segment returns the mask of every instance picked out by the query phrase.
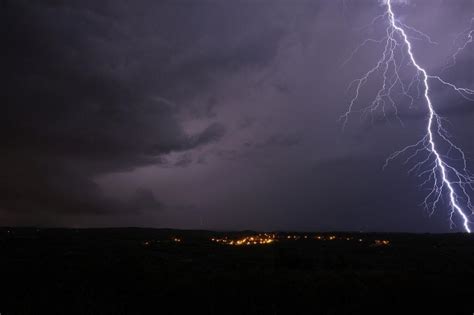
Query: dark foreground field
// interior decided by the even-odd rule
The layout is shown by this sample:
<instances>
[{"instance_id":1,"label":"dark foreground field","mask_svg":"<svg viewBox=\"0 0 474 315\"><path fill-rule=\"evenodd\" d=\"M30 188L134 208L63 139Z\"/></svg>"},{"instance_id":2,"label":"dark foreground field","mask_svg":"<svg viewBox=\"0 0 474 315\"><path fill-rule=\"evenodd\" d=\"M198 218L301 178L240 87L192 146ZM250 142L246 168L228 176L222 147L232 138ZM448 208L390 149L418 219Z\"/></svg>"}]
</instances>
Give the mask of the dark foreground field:
<instances>
[{"instance_id":1,"label":"dark foreground field","mask_svg":"<svg viewBox=\"0 0 474 315\"><path fill-rule=\"evenodd\" d=\"M227 242L256 234L252 232L233 233L142 229L90 229L82 230L42 229L5 229L0 229L0 311L1 315L14 314L370 314L472 314L474 310L474 238L461 234L439 235L332 233L328 234L302 233L276 233L269 244L234 246L222 243L227 235Z\"/></svg>"}]
</instances>

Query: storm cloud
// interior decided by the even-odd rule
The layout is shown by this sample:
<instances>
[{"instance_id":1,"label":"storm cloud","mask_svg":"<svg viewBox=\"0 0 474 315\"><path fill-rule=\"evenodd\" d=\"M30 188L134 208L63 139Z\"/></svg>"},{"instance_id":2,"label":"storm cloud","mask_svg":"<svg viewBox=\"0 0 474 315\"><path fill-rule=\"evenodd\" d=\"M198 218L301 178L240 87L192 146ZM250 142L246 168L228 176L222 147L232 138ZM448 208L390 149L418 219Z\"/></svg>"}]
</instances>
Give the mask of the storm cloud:
<instances>
[{"instance_id":1,"label":"storm cloud","mask_svg":"<svg viewBox=\"0 0 474 315\"><path fill-rule=\"evenodd\" d=\"M356 229L441 231L447 219L442 213L429 220L419 205L424 192L417 190L416 179L405 174L402 167L382 172L381 167L386 156L400 147L417 141L423 131L426 113L421 103L410 109L401 107L399 114L407 126L398 126L391 118L362 121L354 116L344 134L338 121L351 97L346 92L347 84L373 64L378 52L377 48L368 46L354 56L354 62L341 66L356 45L367 36L378 36L381 31L362 27L380 12L381 1L272 1L152 0L130 1L2 1L3 53L2 104L0 118L2 153L0 157L0 211L6 224L38 224L76 226L128 225L193 228L320 229ZM424 42L417 42L417 52L425 56L424 63L434 73L440 73L452 49L455 36L468 26L474 9L474 1L413 1L396 6L402 20L430 34L439 44L435 48ZM439 101L439 112L451 120L457 141L469 152L474 152L470 138L474 105L437 86L433 91ZM458 65L443 72L445 78L468 87L473 86L472 51L470 47L458 60ZM443 18L443 28L436 21Z\"/></svg>"}]
</instances>

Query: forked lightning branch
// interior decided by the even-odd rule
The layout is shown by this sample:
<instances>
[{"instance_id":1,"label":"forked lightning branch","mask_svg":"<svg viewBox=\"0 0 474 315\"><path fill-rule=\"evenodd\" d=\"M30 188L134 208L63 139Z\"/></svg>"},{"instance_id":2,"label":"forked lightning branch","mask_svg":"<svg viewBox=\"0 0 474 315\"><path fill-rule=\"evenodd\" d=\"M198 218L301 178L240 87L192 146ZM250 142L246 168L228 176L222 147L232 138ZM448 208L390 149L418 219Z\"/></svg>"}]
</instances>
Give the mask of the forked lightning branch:
<instances>
[{"instance_id":1,"label":"forked lightning branch","mask_svg":"<svg viewBox=\"0 0 474 315\"><path fill-rule=\"evenodd\" d=\"M398 20L393 0L385 0L384 13L374 18L371 25L384 24L384 36L379 39L367 39L353 51L348 61L352 59L362 46L371 43L382 45L382 53L374 66L361 77L353 81L349 86L353 94L346 113L341 118L344 129L351 114L358 113L363 116L380 112L385 118L389 112L402 123L399 114L399 106L411 107L419 94L422 103L426 108L426 132L419 141L396 152L388 157L384 166L396 158L405 157L405 162L413 165L408 172L417 174L421 181L420 186L429 188L423 204L431 214L439 207L448 207L451 228L455 226L455 219L460 220L465 231L471 233L470 218L474 212L474 206L471 198L474 194L474 176L469 172L465 153L451 138L445 127L446 120L437 113L440 104L434 97L432 91L432 83L436 81L443 87L454 91L468 101L474 101L474 89L459 86L431 73L424 67L422 58L418 56L412 44L414 38L434 43L428 35ZM473 41L474 28L471 20L471 27L459 35L461 43L450 59L450 67L455 66L456 59ZM361 105L361 95L369 80L378 75L382 76L372 101L367 105ZM396 95L401 93L407 102L402 104Z\"/></svg>"}]
</instances>

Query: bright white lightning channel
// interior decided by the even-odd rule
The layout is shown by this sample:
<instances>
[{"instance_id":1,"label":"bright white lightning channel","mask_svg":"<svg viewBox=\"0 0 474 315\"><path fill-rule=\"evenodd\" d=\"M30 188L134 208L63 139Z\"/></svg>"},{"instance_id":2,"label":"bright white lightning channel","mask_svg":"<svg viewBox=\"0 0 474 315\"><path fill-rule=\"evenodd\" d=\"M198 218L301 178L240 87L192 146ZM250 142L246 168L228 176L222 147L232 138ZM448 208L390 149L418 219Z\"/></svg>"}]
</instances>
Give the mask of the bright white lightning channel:
<instances>
[{"instance_id":1,"label":"bright white lightning channel","mask_svg":"<svg viewBox=\"0 0 474 315\"><path fill-rule=\"evenodd\" d=\"M453 217L457 216L462 222L465 232L471 233L469 217L474 214L474 206L471 201L471 194L474 194L474 177L467 169L466 157L463 151L450 140L450 136L443 125L444 119L435 110L430 92L430 81L437 81L442 85L454 91L467 100L474 101L474 89L460 87L437 76L430 75L418 62L413 51L412 40L427 40L430 44L435 44L428 35L397 20L393 8L393 0L386 0L384 14L377 16L372 22L371 26L381 20L386 21L385 36L381 39L367 39L352 52L349 61L365 44L374 43L384 45L383 53L377 64L360 78L353 81L348 87L355 89L354 95L350 102L348 110L341 118L344 129L351 113L359 112L364 116L379 111L386 117L389 109L398 120L403 124L399 116L396 101L394 97L396 89L409 101L409 107L413 106L417 96L412 94L414 89L428 109L426 132L418 142L392 154L387 158L384 168L394 159L403 155L407 155L405 163L409 163L414 159L418 159L408 173L416 172L418 177L423 180L421 187L430 185L429 191L423 202L424 207L429 210L431 216L442 200L447 196L450 211L449 215L451 228L455 225ZM363 88L371 77L380 72L383 78L379 89L373 101L367 106L359 111L355 109ZM455 65L456 58L472 41L473 30L468 30L465 43L452 55L452 61ZM399 71L407 62L415 73L407 83ZM444 153L442 148L447 148Z\"/></svg>"}]
</instances>

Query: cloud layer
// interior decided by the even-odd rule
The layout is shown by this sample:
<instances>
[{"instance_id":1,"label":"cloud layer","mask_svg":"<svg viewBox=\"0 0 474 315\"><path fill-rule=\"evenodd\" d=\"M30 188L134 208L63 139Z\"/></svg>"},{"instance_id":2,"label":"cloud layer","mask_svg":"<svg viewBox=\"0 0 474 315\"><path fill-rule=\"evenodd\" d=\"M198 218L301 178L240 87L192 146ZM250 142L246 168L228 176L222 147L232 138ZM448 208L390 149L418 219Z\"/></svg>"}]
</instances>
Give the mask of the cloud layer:
<instances>
[{"instance_id":1,"label":"cloud layer","mask_svg":"<svg viewBox=\"0 0 474 315\"><path fill-rule=\"evenodd\" d=\"M193 1L189 0L167 1L2 1L2 27L7 30L3 38L4 55L3 112L0 116L2 152L0 159L0 212L7 224L39 224L76 226L119 225L141 225L201 228L317 229L442 230L447 219L441 213L430 221L417 205L424 194L416 189L416 181L405 175L402 168L381 173L380 168L386 156L402 146L417 141L424 127L425 112L421 103L414 109L400 108L400 114L407 123L404 129L387 120L361 121L355 116L344 135L337 120L345 110L349 97L345 92L346 85L373 64L378 52L376 47L365 47L345 68L340 65L363 38L381 35L377 29L363 28L381 9L379 1ZM417 41L416 50L431 71L438 74L452 49L452 39L468 25L474 6L473 1L411 1L396 8L401 20L433 35L438 47ZM472 130L470 121L474 106L436 87L437 109L452 121L451 131L467 152L474 152L470 137ZM447 79L473 87L472 48L459 58L459 64L444 73Z\"/></svg>"}]
</instances>

